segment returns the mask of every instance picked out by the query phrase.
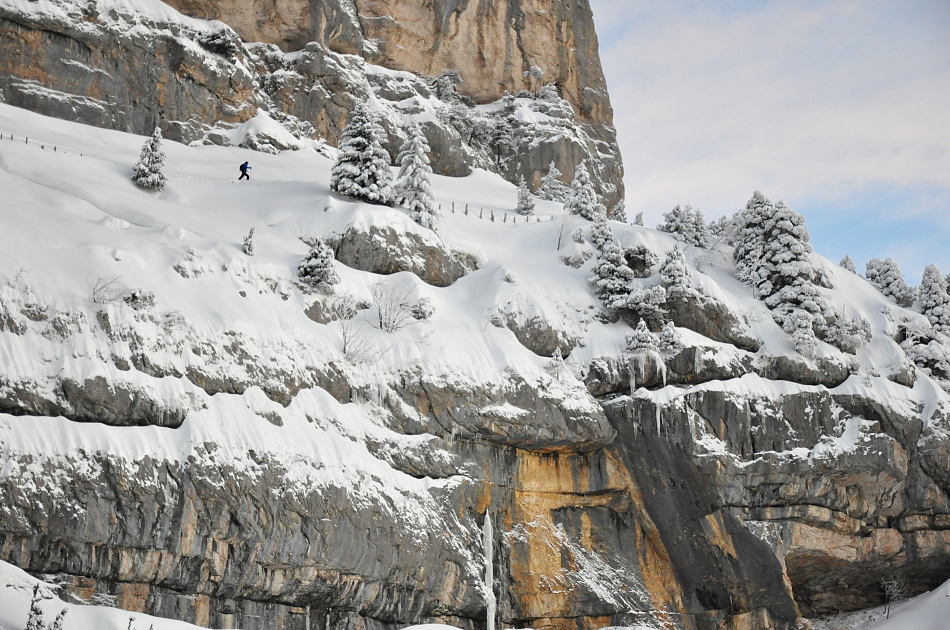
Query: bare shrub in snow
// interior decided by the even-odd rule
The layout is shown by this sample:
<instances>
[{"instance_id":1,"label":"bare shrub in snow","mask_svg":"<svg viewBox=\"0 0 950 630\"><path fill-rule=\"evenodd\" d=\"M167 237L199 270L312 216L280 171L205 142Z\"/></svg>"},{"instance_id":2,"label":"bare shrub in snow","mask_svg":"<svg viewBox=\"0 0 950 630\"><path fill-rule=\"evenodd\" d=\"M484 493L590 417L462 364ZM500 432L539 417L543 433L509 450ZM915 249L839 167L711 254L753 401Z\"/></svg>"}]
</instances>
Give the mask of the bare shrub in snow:
<instances>
[{"instance_id":1,"label":"bare shrub in snow","mask_svg":"<svg viewBox=\"0 0 950 630\"><path fill-rule=\"evenodd\" d=\"M895 573L882 578L880 582L885 598L885 612L886 618L889 618L890 609L893 602L898 601L907 597L907 585L903 575Z\"/></svg>"},{"instance_id":2,"label":"bare shrub in snow","mask_svg":"<svg viewBox=\"0 0 950 630\"><path fill-rule=\"evenodd\" d=\"M365 322L357 318L359 311L358 305L351 296L342 296L333 300L329 306L329 313L331 318L336 324L340 331L341 337L341 351L347 361L354 363L362 363L368 361L376 354L374 345L369 337Z\"/></svg>"},{"instance_id":3,"label":"bare shrub in snow","mask_svg":"<svg viewBox=\"0 0 950 630\"><path fill-rule=\"evenodd\" d=\"M429 320L434 314L434 308L430 299L426 297L422 297L414 302L411 306L411 313L413 318L419 321Z\"/></svg>"},{"instance_id":4,"label":"bare shrub in snow","mask_svg":"<svg viewBox=\"0 0 950 630\"><path fill-rule=\"evenodd\" d=\"M90 288L92 301L96 304L105 304L117 301L122 297L126 290L119 283L121 276L115 275L111 276L99 276Z\"/></svg>"},{"instance_id":5,"label":"bare shrub in snow","mask_svg":"<svg viewBox=\"0 0 950 630\"><path fill-rule=\"evenodd\" d=\"M138 186L144 189L162 191L168 181L162 171L165 159L165 155L162 149L162 132L157 126L152 136L147 140L142 149L139 160L132 169L132 181Z\"/></svg>"},{"instance_id":6,"label":"bare shrub in snow","mask_svg":"<svg viewBox=\"0 0 950 630\"><path fill-rule=\"evenodd\" d=\"M906 284L898 264L891 258L885 259L872 259L867 262L865 277L880 290L882 294L892 299L902 306L910 306L915 298L915 291Z\"/></svg>"},{"instance_id":7,"label":"bare shrub in snow","mask_svg":"<svg viewBox=\"0 0 950 630\"><path fill-rule=\"evenodd\" d=\"M396 286L379 283L372 286L370 290L372 301L376 314L376 320L372 323L377 328L388 333L396 332L418 321L417 314L422 314L426 312L426 307L419 304L424 300L414 299L412 291ZM431 309L428 314L431 316Z\"/></svg>"},{"instance_id":8,"label":"bare shrub in snow","mask_svg":"<svg viewBox=\"0 0 950 630\"><path fill-rule=\"evenodd\" d=\"M242 251L245 255L249 256L253 256L255 252L253 240L255 228L251 227L246 237L244 238L242 246Z\"/></svg>"}]
</instances>

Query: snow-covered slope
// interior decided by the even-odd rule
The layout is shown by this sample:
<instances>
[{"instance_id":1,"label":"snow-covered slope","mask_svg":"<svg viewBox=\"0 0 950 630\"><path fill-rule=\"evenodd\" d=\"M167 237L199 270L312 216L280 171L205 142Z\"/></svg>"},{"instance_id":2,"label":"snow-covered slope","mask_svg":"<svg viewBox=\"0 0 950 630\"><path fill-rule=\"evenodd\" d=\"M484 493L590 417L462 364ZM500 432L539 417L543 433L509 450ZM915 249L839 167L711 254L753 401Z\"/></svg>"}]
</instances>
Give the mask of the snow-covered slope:
<instances>
[{"instance_id":1,"label":"snow-covered slope","mask_svg":"<svg viewBox=\"0 0 950 630\"><path fill-rule=\"evenodd\" d=\"M517 188L490 173L432 180L443 214L438 235L411 222L403 210L353 203L329 193L330 158L309 149L271 155L224 147L166 144L168 187L160 195L142 192L128 178L144 138L58 121L0 104L0 406L0 556L32 572L59 574L72 594L113 594L120 606L209 625L260 628L258 618L295 619L310 604L342 626L436 620L470 628L484 613L478 524L489 509L501 522L502 614L508 621L580 619L653 624L703 614L756 614L777 629L804 612L826 610L817 592L832 578L857 608L877 600L870 586L880 572L906 566L920 575L913 588L932 587L947 557L946 451L950 396L912 365L893 338L901 321L923 322L920 315L891 303L862 279L815 255L834 287L824 292L838 308L869 321L873 337L853 357L822 343L815 359L803 359L752 292L735 279L728 251L690 248L685 255L711 314L677 324L686 349L666 362L666 382L642 373L631 393L623 353L628 323L605 319L590 286L589 223L541 200L531 221L513 214ZM361 352L343 352L343 325L332 321L332 297L297 284L296 267L317 235L334 244L341 280L334 292L364 306L354 325ZM390 334L373 327L377 285L401 299L430 301L433 314ZM677 241L649 228L612 224L625 247L641 243L661 258ZM709 493L676 508L661 501L683 491ZM686 490L664 487L678 457ZM764 574L768 597L760 603L750 585ZM237 165L251 159L252 181L237 182ZM255 255L244 255L241 241L253 227ZM656 274L634 282L643 288L657 283Z\"/></svg>"}]
</instances>

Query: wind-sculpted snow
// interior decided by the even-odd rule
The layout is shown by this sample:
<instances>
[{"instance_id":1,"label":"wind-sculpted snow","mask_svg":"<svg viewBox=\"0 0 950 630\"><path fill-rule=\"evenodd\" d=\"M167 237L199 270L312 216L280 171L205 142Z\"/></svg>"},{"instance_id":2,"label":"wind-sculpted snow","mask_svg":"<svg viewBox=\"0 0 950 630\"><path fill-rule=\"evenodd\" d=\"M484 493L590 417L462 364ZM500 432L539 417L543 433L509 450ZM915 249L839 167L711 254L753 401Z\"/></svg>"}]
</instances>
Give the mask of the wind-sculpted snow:
<instances>
[{"instance_id":1,"label":"wind-sculpted snow","mask_svg":"<svg viewBox=\"0 0 950 630\"><path fill-rule=\"evenodd\" d=\"M54 575L63 597L107 600L122 608L215 627L303 627L307 614L322 628L388 630L410 623L437 622L472 630L485 622L481 527L487 512L494 515L498 614L503 625L582 630L617 624L662 628L791 629L804 616L877 605L881 577L904 571L914 594L945 581L950 531L948 454L950 401L939 371L915 364L906 330L930 326L924 315L893 303L868 282L814 254L810 262L830 280L824 298L870 330L846 352L820 341L814 357L803 357L750 288L737 281L728 247L683 249L676 293L653 307L671 326L647 331L649 355L627 350L633 311L609 314L593 293L592 223L539 199L530 220L515 214L517 187L481 169L463 178L432 176L433 196L442 209L438 234L415 223L405 209L361 204L329 192L331 153L318 144L272 153L166 142L165 190L145 192L128 180L144 138L63 122L0 104L0 212L0 296L0 558L38 575ZM667 233L610 221L619 248L642 263L629 287L645 296L667 279L658 267L681 243ZM318 287L298 281L297 268L317 238L329 244L338 283ZM250 159L252 181L237 182L237 165ZM405 309L396 325L380 315L386 308ZM243 242L253 227L253 256Z\"/></svg>"}]
</instances>

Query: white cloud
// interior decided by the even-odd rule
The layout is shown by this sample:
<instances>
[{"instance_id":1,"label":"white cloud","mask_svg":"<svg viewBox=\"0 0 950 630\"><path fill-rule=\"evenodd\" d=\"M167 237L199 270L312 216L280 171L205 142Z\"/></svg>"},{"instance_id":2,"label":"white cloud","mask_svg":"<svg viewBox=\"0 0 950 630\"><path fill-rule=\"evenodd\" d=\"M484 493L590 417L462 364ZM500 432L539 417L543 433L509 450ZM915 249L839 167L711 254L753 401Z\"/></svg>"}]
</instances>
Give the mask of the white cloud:
<instances>
[{"instance_id":1,"label":"white cloud","mask_svg":"<svg viewBox=\"0 0 950 630\"><path fill-rule=\"evenodd\" d=\"M794 204L796 199L841 199L854 189L881 186L950 189L950 15L950 4L943 2L896 2L868 1L725 4L623 0L592 0L625 168L628 208L647 210L653 218L676 203L692 203L711 212L739 209L754 188ZM947 217L950 210L942 205L922 212Z\"/></svg>"}]
</instances>

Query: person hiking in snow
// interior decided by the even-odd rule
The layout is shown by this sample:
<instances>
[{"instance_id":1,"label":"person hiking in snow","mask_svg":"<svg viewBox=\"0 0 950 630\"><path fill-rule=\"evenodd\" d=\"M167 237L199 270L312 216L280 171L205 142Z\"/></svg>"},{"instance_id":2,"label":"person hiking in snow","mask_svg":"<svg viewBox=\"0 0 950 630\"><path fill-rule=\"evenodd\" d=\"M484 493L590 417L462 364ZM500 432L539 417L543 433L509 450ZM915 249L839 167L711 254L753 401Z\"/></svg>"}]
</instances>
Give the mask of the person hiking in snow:
<instances>
[{"instance_id":1,"label":"person hiking in snow","mask_svg":"<svg viewBox=\"0 0 950 630\"><path fill-rule=\"evenodd\" d=\"M246 160L240 167L241 176L239 177L239 181L245 179L250 180L249 172L251 168Z\"/></svg>"}]
</instances>

